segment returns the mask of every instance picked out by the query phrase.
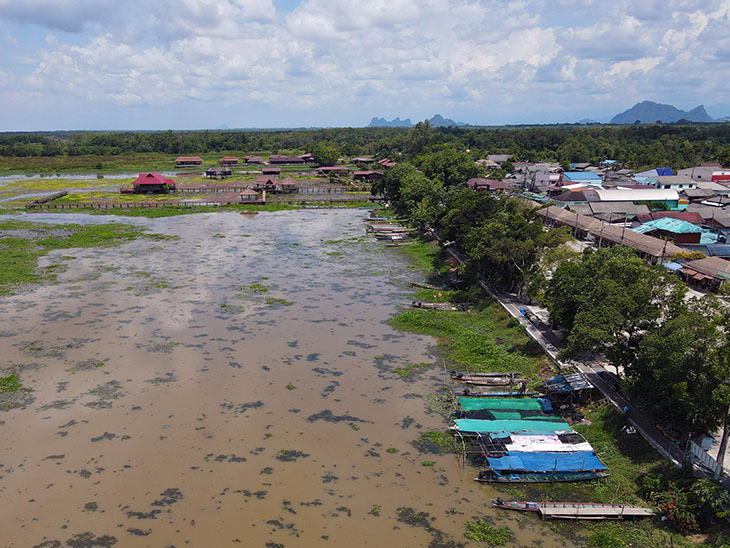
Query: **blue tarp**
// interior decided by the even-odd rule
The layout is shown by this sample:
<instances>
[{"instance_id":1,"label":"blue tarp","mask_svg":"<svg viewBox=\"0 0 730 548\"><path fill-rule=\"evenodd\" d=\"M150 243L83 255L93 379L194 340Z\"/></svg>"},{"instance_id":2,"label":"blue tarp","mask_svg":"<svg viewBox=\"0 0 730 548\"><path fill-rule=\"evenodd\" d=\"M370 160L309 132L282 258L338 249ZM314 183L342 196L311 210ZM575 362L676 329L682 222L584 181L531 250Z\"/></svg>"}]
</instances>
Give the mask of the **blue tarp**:
<instances>
[{"instance_id":1,"label":"blue tarp","mask_svg":"<svg viewBox=\"0 0 730 548\"><path fill-rule=\"evenodd\" d=\"M590 451L569 453L509 453L505 456L500 458L487 458L490 468L496 470L505 470L538 472L561 471L582 471L605 470L605 465Z\"/></svg>"},{"instance_id":2,"label":"blue tarp","mask_svg":"<svg viewBox=\"0 0 730 548\"><path fill-rule=\"evenodd\" d=\"M657 175L660 176L674 176L674 173L671 167L660 167L660 168L656 168Z\"/></svg>"},{"instance_id":3,"label":"blue tarp","mask_svg":"<svg viewBox=\"0 0 730 548\"><path fill-rule=\"evenodd\" d=\"M555 421L543 420L490 420L468 419L457 419L454 421L459 430L463 432L496 433L502 432L513 433L538 432L550 432L571 431L570 426L563 420L556 416Z\"/></svg>"}]
</instances>

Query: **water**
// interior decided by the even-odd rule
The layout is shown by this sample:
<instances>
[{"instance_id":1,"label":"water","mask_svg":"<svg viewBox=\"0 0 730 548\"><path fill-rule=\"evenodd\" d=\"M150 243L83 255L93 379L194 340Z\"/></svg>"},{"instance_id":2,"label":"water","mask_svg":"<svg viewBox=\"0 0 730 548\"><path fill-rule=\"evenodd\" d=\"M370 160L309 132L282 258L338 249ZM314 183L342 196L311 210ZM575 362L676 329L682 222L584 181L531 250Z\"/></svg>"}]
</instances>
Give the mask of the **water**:
<instances>
[{"instance_id":1,"label":"water","mask_svg":"<svg viewBox=\"0 0 730 548\"><path fill-rule=\"evenodd\" d=\"M425 430L445 428L444 419L428 411L422 397L442 387L448 375L439 366L406 381L390 372L393 367L433 360L430 338L394 331L385 321L412 299L406 282L418 278L398 252L365 235L364 212L315 210L257 214L217 213L154 219L123 219L161 233L180 236L178 241L138 240L114 249L62 250L42 259L42 267L61 262L70 266L56 284L0 300L0 342L5 364L19 370L23 384L32 388L25 408L1 412L0 480L2 547L63 546L69 539L115 537L119 546L297 546L427 546L436 538L478 546L464 538L464 521L482 515L514 530L517 545L565 546L564 542L532 516L506 514L490 508L497 492L472 480L477 471L462 467L455 456L420 453L411 443ZM30 218L37 221L110 222L107 217L44 214ZM427 513L431 530L401 522L403 506Z\"/></svg>"}]
</instances>

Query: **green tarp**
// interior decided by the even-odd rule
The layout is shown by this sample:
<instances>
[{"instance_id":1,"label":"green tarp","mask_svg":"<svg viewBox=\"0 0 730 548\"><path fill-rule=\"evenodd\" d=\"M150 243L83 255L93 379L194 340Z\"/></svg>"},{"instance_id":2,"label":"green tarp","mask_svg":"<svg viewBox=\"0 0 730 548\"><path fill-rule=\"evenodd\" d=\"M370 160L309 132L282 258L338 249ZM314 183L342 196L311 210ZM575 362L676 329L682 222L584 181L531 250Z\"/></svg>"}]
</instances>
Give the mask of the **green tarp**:
<instances>
[{"instance_id":1,"label":"green tarp","mask_svg":"<svg viewBox=\"0 0 730 548\"><path fill-rule=\"evenodd\" d=\"M519 420L493 420L455 419L455 423L460 431L465 432L497 433L504 432L517 433L526 432L546 432L569 431L573 429L564 421L556 422L540 420L541 421Z\"/></svg>"},{"instance_id":2,"label":"green tarp","mask_svg":"<svg viewBox=\"0 0 730 548\"><path fill-rule=\"evenodd\" d=\"M459 403L464 411L485 409L492 410L497 410L501 409L508 410L542 410L543 408L541 404L537 398L527 398L523 399L513 398L486 398L464 397L459 397Z\"/></svg>"}]
</instances>

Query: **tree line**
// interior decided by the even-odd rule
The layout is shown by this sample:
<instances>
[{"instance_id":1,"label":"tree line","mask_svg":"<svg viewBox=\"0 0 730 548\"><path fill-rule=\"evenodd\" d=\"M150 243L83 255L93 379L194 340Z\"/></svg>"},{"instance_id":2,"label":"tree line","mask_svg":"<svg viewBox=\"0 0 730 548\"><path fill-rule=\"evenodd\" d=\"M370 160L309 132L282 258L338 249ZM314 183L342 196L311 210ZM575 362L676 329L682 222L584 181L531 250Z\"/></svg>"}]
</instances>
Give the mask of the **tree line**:
<instances>
[{"instance_id":1,"label":"tree line","mask_svg":"<svg viewBox=\"0 0 730 548\"><path fill-rule=\"evenodd\" d=\"M144 153L175 154L198 154L238 151L277 153L292 151L310 152L317 146L333 146L344 156L369 155L380 158L388 156L397 161L414 161L417 157L447 148L465 152L473 161L491 154L510 154L515 161L550 161L562 163L587 162L597 163L605 159L615 159L623 168L638 169L662 166L678 169L704 162L717 162L730 166L730 124L611 126L550 126L487 128L465 127L432 127L426 120L411 128L344 128L264 130L112 132L49 132L0 134L0 156L25 157L98 155L126 155Z\"/></svg>"}]
</instances>

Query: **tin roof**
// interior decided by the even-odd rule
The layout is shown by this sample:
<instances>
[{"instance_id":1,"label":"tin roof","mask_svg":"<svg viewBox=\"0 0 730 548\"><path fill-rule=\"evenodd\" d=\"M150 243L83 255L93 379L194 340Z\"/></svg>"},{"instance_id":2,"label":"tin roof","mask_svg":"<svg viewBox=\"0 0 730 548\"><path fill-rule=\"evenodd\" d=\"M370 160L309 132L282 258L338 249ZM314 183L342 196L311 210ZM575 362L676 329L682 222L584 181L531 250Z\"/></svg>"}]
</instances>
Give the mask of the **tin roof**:
<instances>
[{"instance_id":1,"label":"tin roof","mask_svg":"<svg viewBox=\"0 0 730 548\"><path fill-rule=\"evenodd\" d=\"M152 172L148 173L140 173L138 177L132 184L135 185L159 185L163 184L170 185L175 185L176 181L172 179L164 177L160 173L156 172Z\"/></svg>"}]
</instances>

